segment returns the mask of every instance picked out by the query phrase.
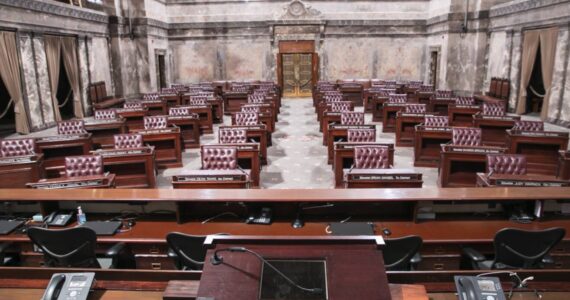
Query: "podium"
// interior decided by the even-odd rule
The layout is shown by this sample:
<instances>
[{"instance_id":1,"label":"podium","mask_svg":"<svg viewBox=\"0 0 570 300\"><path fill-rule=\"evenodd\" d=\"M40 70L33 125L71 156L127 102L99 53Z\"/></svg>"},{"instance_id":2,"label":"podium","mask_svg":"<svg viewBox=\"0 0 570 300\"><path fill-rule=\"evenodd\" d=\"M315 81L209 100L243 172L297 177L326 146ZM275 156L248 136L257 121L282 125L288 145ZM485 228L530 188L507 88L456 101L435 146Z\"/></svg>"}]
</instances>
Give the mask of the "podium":
<instances>
[{"instance_id":1,"label":"podium","mask_svg":"<svg viewBox=\"0 0 570 300\"><path fill-rule=\"evenodd\" d=\"M381 250L384 244L382 236L321 236L317 237L283 236L218 236L210 235L203 244L208 250L197 296L206 299L276 299L271 297L260 298L261 282L274 282L278 279L286 283L282 278L264 278L263 272L269 275L267 265L264 269L261 260L252 253L219 251L231 247L244 247L259 254L298 284L310 288L320 288L324 286L311 286L290 270L301 262L324 262L325 287L320 295L308 294L307 299L376 299L387 300L391 298ZM223 261L217 265L211 264L211 259L216 251ZM288 284L278 286L282 290L296 290L297 288ZM266 291L267 286L264 285L262 290ZM316 281L313 277L310 281Z\"/></svg>"}]
</instances>

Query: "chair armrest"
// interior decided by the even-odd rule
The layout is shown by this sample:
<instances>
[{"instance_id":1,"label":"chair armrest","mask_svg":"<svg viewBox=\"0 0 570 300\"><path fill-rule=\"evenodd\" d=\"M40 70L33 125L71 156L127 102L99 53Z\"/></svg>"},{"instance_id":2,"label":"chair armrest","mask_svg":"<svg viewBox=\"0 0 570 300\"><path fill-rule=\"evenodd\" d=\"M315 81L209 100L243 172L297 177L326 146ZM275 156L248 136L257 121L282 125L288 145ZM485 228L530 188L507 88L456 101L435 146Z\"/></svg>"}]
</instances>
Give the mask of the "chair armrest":
<instances>
[{"instance_id":1,"label":"chair armrest","mask_svg":"<svg viewBox=\"0 0 570 300\"><path fill-rule=\"evenodd\" d=\"M118 256L126 247L126 243L122 242L114 245L110 248L107 250L105 255L108 257L114 258Z\"/></svg>"},{"instance_id":2,"label":"chair armrest","mask_svg":"<svg viewBox=\"0 0 570 300\"><path fill-rule=\"evenodd\" d=\"M542 258L542 263L546 265L553 265L555 263L554 259L551 255L547 254Z\"/></svg>"},{"instance_id":3,"label":"chair armrest","mask_svg":"<svg viewBox=\"0 0 570 300\"><path fill-rule=\"evenodd\" d=\"M468 248L463 248L462 251L467 257L473 261L477 262L481 262L485 260L486 259L485 256L480 253L474 249L472 248L466 247Z\"/></svg>"},{"instance_id":4,"label":"chair armrest","mask_svg":"<svg viewBox=\"0 0 570 300\"><path fill-rule=\"evenodd\" d=\"M410 259L410 263L413 265L415 265L419 264L422 260L421 254L419 252L417 253Z\"/></svg>"}]
</instances>

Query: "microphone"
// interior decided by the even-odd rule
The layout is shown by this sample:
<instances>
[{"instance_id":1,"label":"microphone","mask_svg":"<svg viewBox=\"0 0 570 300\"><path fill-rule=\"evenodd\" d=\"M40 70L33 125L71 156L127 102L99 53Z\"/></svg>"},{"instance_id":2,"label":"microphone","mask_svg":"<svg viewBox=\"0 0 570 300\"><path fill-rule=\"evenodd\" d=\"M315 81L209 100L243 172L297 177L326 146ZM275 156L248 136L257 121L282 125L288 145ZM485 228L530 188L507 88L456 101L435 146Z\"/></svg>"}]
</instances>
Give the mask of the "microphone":
<instances>
[{"instance_id":1,"label":"microphone","mask_svg":"<svg viewBox=\"0 0 570 300\"><path fill-rule=\"evenodd\" d=\"M230 247L216 250L210 260L213 265L220 265L223 261L223 257L218 255L219 253L224 252L240 252L247 253L251 254L256 257L262 262L264 263L272 269L284 279L292 285L300 290L314 294L322 294L324 289L318 288L307 288L300 285L296 283L291 279L280 271L274 266L265 259L259 254L255 252L244 247Z\"/></svg>"}]
</instances>

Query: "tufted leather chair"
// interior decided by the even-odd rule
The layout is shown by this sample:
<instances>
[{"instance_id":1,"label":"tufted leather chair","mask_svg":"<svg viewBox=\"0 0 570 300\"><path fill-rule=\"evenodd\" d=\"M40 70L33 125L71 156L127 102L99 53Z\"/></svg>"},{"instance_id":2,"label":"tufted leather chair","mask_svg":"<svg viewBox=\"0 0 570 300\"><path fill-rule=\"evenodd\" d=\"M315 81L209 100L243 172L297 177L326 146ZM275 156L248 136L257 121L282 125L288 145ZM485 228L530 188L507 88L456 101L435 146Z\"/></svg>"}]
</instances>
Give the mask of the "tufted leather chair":
<instances>
[{"instance_id":1,"label":"tufted leather chair","mask_svg":"<svg viewBox=\"0 0 570 300\"><path fill-rule=\"evenodd\" d=\"M405 113L420 114L425 114L426 112L426 104L407 104L405 107Z\"/></svg>"},{"instance_id":2,"label":"tufted leather chair","mask_svg":"<svg viewBox=\"0 0 570 300\"><path fill-rule=\"evenodd\" d=\"M438 98L452 98L454 95L453 91L449 90L437 90L435 93L435 97Z\"/></svg>"},{"instance_id":3,"label":"tufted leather chair","mask_svg":"<svg viewBox=\"0 0 570 300\"><path fill-rule=\"evenodd\" d=\"M242 112L240 112L235 114L235 124L241 126L255 125L259 124L259 117L258 113Z\"/></svg>"},{"instance_id":4,"label":"tufted leather chair","mask_svg":"<svg viewBox=\"0 0 570 300\"><path fill-rule=\"evenodd\" d=\"M82 120L68 120L66 121L62 121L58 122L57 126L57 130L58 134L63 135L68 135L83 134L87 133L84 126L84 121Z\"/></svg>"},{"instance_id":5,"label":"tufted leather chair","mask_svg":"<svg viewBox=\"0 0 570 300\"><path fill-rule=\"evenodd\" d=\"M473 97L469 96L470 97L457 97L455 103L457 105L474 105L475 103L475 101Z\"/></svg>"},{"instance_id":6,"label":"tufted leather chair","mask_svg":"<svg viewBox=\"0 0 570 300\"><path fill-rule=\"evenodd\" d=\"M201 96L193 96L189 99L188 104L191 105L207 105L207 97Z\"/></svg>"},{"instance_id":7,"label":"tufted leather chair","mask_svg":"<svg viewBox=\"0 0 570 300\"><path fill-rule=\"evenodd\" d=\"M241 108L241 112L258 113L262 112L259 106L242 106Z\"/></svg>"},{"instance_id":8,"label":"tufted leather chair","mask_svg":"<svg viewBox=\"0 0 570 300\"><path fill-rule=\"evenodd\" d=\"M35 154L35 139L9 139L5 140L0 140L0 157L5 157L24 156L31 155Z\"/></svg>"},{"instance_id":9,"label":"tufted leather chair","mask_svg":"<svg viewBox=\"0 0 570 300\"><path fill-rule=\"evenodd\" d=\"M138 102L131 101L129 102L125 102L123 106L123 108L128 109L141 109L143 108L142 103Z\"/></svg>"},{"instance_id":10,"label":"tufted leather chair","mask_svg":"<svg viewBox=\"0 0 570 300\"><path fill-rule=\"evenodd\" d=\"M342 112L341 117L341 124L344 125L363 125L364 123L364 113L360 112Z\"/></svg>"},{"instance_id":11,"label":"tufted leather chair","mask_svg":"<svg viewBox=\"0 0 570 300\"><path fill-rule=\"evenodd\" d=\"M460 146L481 146L482 132L480 128L462 127L456 127L452 129L452 144Z\"/></svg>"},{"instance_id":12,"label":"tufted leather chair","mask_svg":"<svg viewBox=\"0 0 570 300\"><path fill-rule=\"evenodd\" d=\"M138 134L116 134L118 135L114 135L114 145L115 149L139 148L143 147L143 139L142 135Z\"/></svg>"},{"instance_id":13,"label":"tufted leather chair","mask_svg":"<svg viewBox=\"0 0 570 300\"><path fill-rule=\"evenodd\" d=\"M104 109L102 110L95 110L94 114L94 118L97 120L112 120L117 118L117 114L115 109Z\"/></svg>"},{"instance_id":14,"label":"tufted leather chair","mask_svg":"<svg viewBox=\"0 0 570 300\"><path fill-rule=\"evenodd\" d=\"M343 101L343 96L338 94L331 94L327 95L323 95L323 100L327 103L339 102Z\"/></svg>"},{"instance_id":15,"label":"tufted leather chair","mask_svg":"<svg viewBox=\"0 0 570 300\"><path fill-rule=\"evenodd\" d=\"M348 142L355 142L359 143L370 142L375 142L376 140L376 130L374 129L368 128L370 129L348 129L347 132L347 136Z\"/></svg>"},{"instance_id":16,"label":"tufted leather chair","mask_svg":"<svg viewBox=\"0 0 570 300\"><path fill-rule=\"evenodd\" d=\"M248 87L246 86L232 86L232 88L231 88L233 92L241 92L243 93L248 92Z\"/></svg>"},{"instance_id":17,"label":"tufted leather chair","mask_svg":"<svg viewBox=\"0 0 570 300\"><path fill-rule=\"evenodd\" d=\"M527 161L525 155L507 154L496 154L492 155L487 155L487 173L491 172L491 171L495 174L524 175L526 175L527 171Z\"/></svg>"},{"instance_id":18,"label":"tufted leather chair","mask_svg":"<svg viewBox=\"0 0 570 300\"><path fill-rule=\"evenodd\" d=\"M429 127L445 127L449 126L448 117L446 116L425 116L424 121L424 126Z\"/></svg>"},{"instance_id":19,"label":"tufted leather chair","mask_svg":"<svg viewBox=\"0 0 570 300\"><path fill-rule=\"evenodd\" d=\"M145 130L156 129L163 129L167 127L167 117L165 116L145 116L143 120L144 124L144 128Z\"/></svg>"},{"instance_id":20,"label":"tufted leather chair","mask_svg":"<svg viewBox=\"0 0 570 300\"><path fill-rule=\"evenodd\" d=\"M159 100L160 98L160 94L155 92L156 93L148 93L143 95L143 100Z\"/></svg>"},{"instance_id":21,"label":"tufted leather chair","mask_svg":"<svg viewBox=\"0 0 570 300\"><path fill-rule=\"evenodd\" d=\"M202 170L220 170L237 169L237 147L213 146L203 146L201 150L202 164Z\"/></svg>"},{"instance_id":22,"label":"tufted leather chair","mask_svg":"<svg viewBox=\"0 0 570 300\"><path fill-rule=\"evenodd\" d=\"M249 95L248 98L248 103L263 103L265 102L265 98L264 94L255 93L257 94Z\"/></svg>"},{"instance_id":23,"label":"tufted leather chair","mask_svg":"<svg viewBox=\"0 0 570 300\"><path fill-rule=\"evenodd\" d=\"M355 146L354 149L354 168L361 169L383 169L390 168L388 155L389 153L388 147L382 146Z\"/></svg>"},{"instance_id":24,"label":"tufted leather chair","mask_svg":"<svg viewBox=\"0 0 570 300\"><path fill-rule=\"evenodd\" d=\"M329 111L334 112L345 112L352 111L353 107L352 108L352 103L349 101L343 101L339 102L335 102L331 103L331 107Z\"/></svg>"},{"instance_id":25,"label":"tufted leather chair","mask_svg":"<svg viewBox=\"0 0 570 300\"><path fill-rule=\"evenodd\" d=\"M227 128L222 128L224 129L219 129L219 143L246 143L247 141L247 134L246 130L241 129Z\"/></svg>"},{"instance_id":26,"label":"tufted leather chair","mask_svg":"<svg viewBox=\"0 0 570 300\"><path fill-rule=\"evenodd\" d=\"M514 130L525 131L544 131L544 122L540 121L527 121L517 120L519 121L515 121L515 124L512 129Z\"/></svg>"},{"instance_id":27,"label":"tufted leather chair","mask_svg":"<svg viewBox=\"0 0 570 300\"><path fill-rule=\"evenodd\" d=\"M433 92L434 90L434 89L433 85L422 85L424 84L420 85L419 91L422 92Z\"/></svg>"},{"instance_id":28,"label":"tufted leather chair","mask_svg":"<svg viewBox=\"0 0 570 300\"><path fill-rule=\"evenodd\" d=\"M172 116L183 116L190 115L190 111L188 107L170 107L169 110L169 115Z\"/></svg>"},{"instance_id":29,"label":"tufted leather chair","mask_svg":"<svg viewBox=\"0 0 570 300\"><path fill-rule=\"evenodd\" d=\"M103 174L103 168L102 157L98 155L85 155L81 156L71 156L65 158L65 171L67 177L75 177L95 175L99 175Z\"/></svg>"},{"instance_id":30,"label":"tufted leather chair","mask_svg":"<svg viewBox=\"0 0 570 300\"><path fill-rule=\"evenodd\" d=\"M161 94L177 94L177 92L176 88L172 87L170 88L162 88L161 90Z\"/></svg>"},{"instance_id":31,"label":"tufted leather chair","mask_svg":"<svg viewBox=\"0 0 570 300\"><path fill-rule=\"evenodd\" d=\"M388 102L391 103L406 103L407 101L407 95L405 94L390 94L389 97Z\"/></svg>"},{"instance_id":32,"label":"tufted leather chair","mask_svg":"<svg viewBox=\"0 0 570 300\"><path fill-rule=\"evenodd\" d=\"M505 114L505 109L503 105L502 104L494 103L488 103L490 104L484 103L483 106L482 115L493 116L504 116Z\"/></svg>"}]
</instances>

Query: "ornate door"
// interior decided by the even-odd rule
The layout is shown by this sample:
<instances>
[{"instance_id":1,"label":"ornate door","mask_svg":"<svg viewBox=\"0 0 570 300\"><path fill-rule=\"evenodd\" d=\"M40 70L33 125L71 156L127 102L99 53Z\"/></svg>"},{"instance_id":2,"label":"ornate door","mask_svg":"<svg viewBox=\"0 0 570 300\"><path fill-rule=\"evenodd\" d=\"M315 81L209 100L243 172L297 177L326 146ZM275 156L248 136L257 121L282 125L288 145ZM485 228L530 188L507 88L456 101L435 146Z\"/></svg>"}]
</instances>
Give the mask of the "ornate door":
<instances>
[{"instance_id":1,"label":"ornate door","mask_svg":"<svg viewBox=\"0 0 570 300\"><path fill-rule=\"evenodd\" d=\"M291 97L306 97L311 96L312 86L312 54L292 53L294 54L282 54L283 90L284 96Z\"/></svg>"}]
</instances>

